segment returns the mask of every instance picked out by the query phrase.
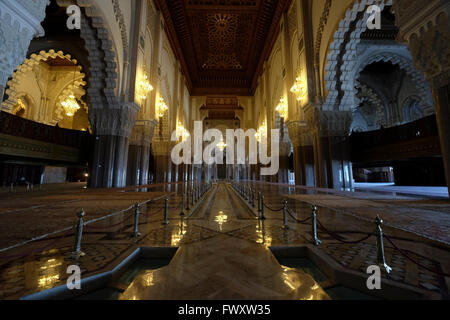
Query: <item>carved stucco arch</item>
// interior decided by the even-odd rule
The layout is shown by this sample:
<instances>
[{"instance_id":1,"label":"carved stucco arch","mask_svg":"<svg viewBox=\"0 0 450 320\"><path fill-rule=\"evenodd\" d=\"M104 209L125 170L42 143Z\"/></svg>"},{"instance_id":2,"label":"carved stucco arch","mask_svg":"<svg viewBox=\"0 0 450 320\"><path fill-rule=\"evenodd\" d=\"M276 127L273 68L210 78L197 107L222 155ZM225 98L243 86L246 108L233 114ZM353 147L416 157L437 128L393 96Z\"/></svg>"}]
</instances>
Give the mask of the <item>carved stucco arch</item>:
<instances>
[{"instance_id":1,"label":"carved stucco arch","mask_svg":"<svg viewBox=\"0 0 450 320\"><path fill-rule=\"evenodd\" d=\"M332 111L340 109L344 95L343 88L341 88L342 80L348 78L347 71L353 69L351 66L357 58L357 45L361 41L360 37L362 33L366 31L367 27L366 23L369 17L366 11L370 5L377 5L383 10L386 5L392 5L392 0L356 0L354 4L346 12L344 17L340 22L338 28L334 34L334 39L330 45L329 53L327 57L324 77L328 94L322 107L323 110Z\"/></svg>"},{"instance_id":2,"label":"carved stucco arch","mask_svg":"<svg viewBox=\"0 0 450 320\"><path fill-rule=\"evenodd\" d=\"M366 66L376 62L389 62L400 67L400 69L404 70L415 84L424 103L432 100L430 88L423 75L414 65L411 59L392 50L381 49L374 52L370 52L367 54L360 57L358 62L355 65L354 69L348 72L348 80L344 80L346 83L346 94L345 98L349 106L356 107L359 102L356 97L355 84L360 74Z\"/></svg>"},{"instance_id":3,"label":"carved stucco arch","mask_svg":"<svg viewBox=\"0 0 450 320\"><path fill-rule=\"evenodd\" d=\"M90 64L88 75L89 80L87 92L87 99L91 108L100 109L108 108L111 109L116 109L120 108L120 103L118 97L119 93L117 92L119 83L117 60L113 39L109 28L103 17L102 12L94 0L57 0L58 5L62 7L67 7L75 3L81 8L83 8L81 20L81 28L80 33L81 37L85 42L85 47L88 53L88 60ZM122 44L124 51L124 61L127 61L128 51L128 43L123 15L117 1L112 1L116 19L121 30ZM93 119L92 124L97 122Z\"/></svg>"},{"instance_id":4,"label":"carved stucco arch","mask_svg":"<svg viewBox=\"0 0 450 320\"><path fill-rule=\"evenodd\" d=\"M61 51L49 50L48 52L44 51L39 52L38 54L34 53L21 64L13 74L12 79L7 83L8 87L6 93L9 98L2 103L2 109L7 111L11 111L16 104L18 99L20 95L17 91L17 87L26 75L28 72L32 71L34 66L38 65L40 61L44 61L50 58L55 58L57 57L71 61L75 65L77 65L79 69L76 79L78 85L84 85L86 84L83 79L85 78L85 74L81 72L82 67L78 65L78 61L72 58L70 54L65 54ZM69 84L65 83L62 90ZM72 78L70 82L74 81Z\"/></svg>"},{"instance_id":5,"label":"carved stucco arch","mask_svg":"<svg viewBox=\"0 0 450 320\"><path fill-rule=\"evenodd\" d=\"M377 123L385 127L388 126L389 112L386 108L385 104L382 99L377 92L364 83L356 82L356 87L358 91L356 95L360 103L367 101L371 103L375 107L377 115Z\"/></svg>"},{"instance_id":6,"label":"carved stucco arch","mask_svg":"<svg viewBox=\"0 0 450 320\"><path fill-rule=\"evenodd\" d=\"M27 109L25 114L29 117L30 111L35 110L36 107L37 109L37 105L35 99L30 95L26 92L18 92L16 96L17 96L17 99L25 100ZM12 114L16 114L18 110L17 107L13 107L13 108L11 111Z\"/></svg>"}]
</instances>

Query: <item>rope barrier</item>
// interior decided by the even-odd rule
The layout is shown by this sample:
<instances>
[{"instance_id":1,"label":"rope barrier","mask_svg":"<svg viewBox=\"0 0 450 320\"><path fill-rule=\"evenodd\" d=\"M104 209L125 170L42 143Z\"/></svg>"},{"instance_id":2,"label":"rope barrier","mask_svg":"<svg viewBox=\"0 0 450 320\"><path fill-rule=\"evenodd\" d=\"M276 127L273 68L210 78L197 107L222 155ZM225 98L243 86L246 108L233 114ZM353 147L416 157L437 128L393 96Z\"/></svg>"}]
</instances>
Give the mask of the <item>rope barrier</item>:
<instances>
[{"instance_id":1,"label":"rope barrier","mask_svg":"<svg viewBox=\"0 0 450 320\"><path fill-rule=\"evenodd\" d=\"M446 277L450 277L450 274L443 273L438 271L431 270L431 269L423 265L416 261L412 258L404 251L401 249L396 245L395 244L389 236L385 235L384 236L391 244L394 248L394 249L398 251L406 258L418 266L426 270L441 276Z\"/></svg>"},{"instance_id":2,"label":"rope barrier","mask_svg":"<svg viewBox=\"0 0 450 320\"><path fill-rule=\"evenodd\" d=\"M300 224L304 224L310 220L313 218L311 217L309 217L303 220L299 220L293 216L293 214L291 210L291 209L288 208L288 211L287 211L290 217L295 221Z\"/></svg>"},{"instance_id":3,"label":"rope barrier","mask_svg":"<svg viewBox=\"0 0 450 320\"><path fill-rule=\"evenodd\" d=\"M338 241L347 244L357 244L363 242L367 240L372 236L373 236L373 233L368 234L363 238L359 240L355 241L350 241L342 240L342 236L341 238L340 236L324 227L324 226L317 218L317 221L320 227L333 238Z\"/></svg>"},{"instance_id":4,"label":"rope barrier","mask_svg":"<svg viewBox=\"0 0 450 320\"><path fill-rule=\"evenodd\" d=\"M113 225L102 227L98 227L87 225L85 225L86 229L101 230L105 230L107 229L116 227L122 224L127 220L131 218L133 215L133 213L131 214L125 218L120 222Z\"/></svg>"},{"instance_id":5,"label":"rope barrier","mask_svg":"<svg viewBox=\"0 0 450 320\"><path fill-rule=\"evenodd\" d=\"M279 208L281 209L276 210L270 207L264 203L264 207L265 207L271 211L276 212L281 212L284 208L285 207Z\"/></svg>"},{"instance_id":6,"label":"rope barrier","mask_svg":"<svg viewBox=\"0 0 450 320\"><path fill-rule=\"evenodd\" d=\"M61 240L68 236L68 235L74 228L75 227L71 227L70 229L65 232L62 236L56 239L50 243L38 249L34 249L24 254L8 256L0 256L0 259L15 259L24 258L32 255L38 252L44 251L45 250L53 246Z\"/></svg>"},{"instance_id":7,"label":"rope barrier","mask_svg":"<svg viewBox=\"0 0 450 320\"><path fill-rule=\"evenodd\" d=\"M406 258L418 266L432 273L445 277L450 277L450 274L445 273L433 270L421 264L412 258L403 250L398 247L392 240L389 236L385 235L384 236L389 242L393 247L397 251ZM369 233L363 238L358 240L352 241L343 240L341 236L334 232L329 230L317 219L317 222L323 231L330 235L334 239L342 243L347 244L356 244L361 243L367 240L371 237L376 235L373 233ZM303 224L312 219L312 217L309 217L303 220L299 220L295 218L291 209L287 208L287 213L292 219L298 223ZM265 204L264 203L264 207L274 212L281 212L284 208L276 210Z\"/></svg>"},{"instance_id":8,"label":"rope barrier","mask_svg":"<svg viewBox=\"0 0 450 320\"><path fill-rule=\"evenodd\" d=\"M147 216L153 215L159 213L163 210L164 210L164 207L160 207L162 208L157 208L155 211L151 212L141 213L142 215Z\"/></svg>"}]
</instances>

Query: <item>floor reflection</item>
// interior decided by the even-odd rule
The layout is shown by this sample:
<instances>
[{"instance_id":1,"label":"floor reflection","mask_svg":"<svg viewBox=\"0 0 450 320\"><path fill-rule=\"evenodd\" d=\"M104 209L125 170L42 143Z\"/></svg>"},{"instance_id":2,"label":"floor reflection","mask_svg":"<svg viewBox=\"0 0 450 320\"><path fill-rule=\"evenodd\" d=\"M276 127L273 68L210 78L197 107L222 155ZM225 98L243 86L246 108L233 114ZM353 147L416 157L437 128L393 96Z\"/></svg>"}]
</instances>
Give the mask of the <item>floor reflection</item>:
<instances>
[{"instance_id":1,"label":"floor reflection","mask_svg":"<svg viewBox=\"0 0 450 320\"><path fill-rule=\"evenodd\" d=\"M231 236L225 233L219 233L213 237L185 245L182 241L187 229L182 220L172 234L172 245L179 246L179 250L169 265L157 270L151 270L137 275L125 292L120 296L120 300L137 299L226 299L265 299L269 300L278 299L313 300L329 299L329 297L315 281L312 276L300 270L280 265L269 248L273 240L263 221L257 223L254 230L257 238L257 243ZM242 215L230 200L225 185L220 185L211 206L201 215L197 219L202 218L206 227L212 227L212 223L221 231L230 224L237 224L242 223L238 217Z\"/></svg>"}]
</instances>

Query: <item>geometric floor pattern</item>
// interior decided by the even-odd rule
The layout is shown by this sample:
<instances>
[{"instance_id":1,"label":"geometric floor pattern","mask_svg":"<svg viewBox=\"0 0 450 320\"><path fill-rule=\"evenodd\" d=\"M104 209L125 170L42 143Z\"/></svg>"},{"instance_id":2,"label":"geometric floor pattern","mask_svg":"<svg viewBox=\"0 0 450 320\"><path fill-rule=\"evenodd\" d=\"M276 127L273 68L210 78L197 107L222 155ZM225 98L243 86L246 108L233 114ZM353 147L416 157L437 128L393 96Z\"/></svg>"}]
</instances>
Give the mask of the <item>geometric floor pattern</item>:
<instances>
[{"instance_id":1,"label":"geometric floor pattern","mask_svg":"<svg viewBox=\"0 0 450 320\"><path fill-rule=\"evenodd\" d=\"M178 198L170 202L169 225L162 225L162 215L158 213L142 220L140 226L141 237L136 241L130 238L132 220L115 228L114 231L90 230L83 236L82 250L86 255L78 261L84 277L110 270L139 246L158 247L179 247L177 253L168 266L148 273L135 281L123 294L123 299L179 299L187 296L191 299L244 299L252 297L256 299L327 299L328 297L312 278L298 270L287 268L279 265L267 247L274 246L299 246L310 245L311 234L311 221L299 225L290 219L288 230L282 229L282 213L266 210L267 221L259 221L230 187L220 183L207 196L193 217L180 219L176 205ZM385 243L386 261L394 270L389 275L384 272L383 276L393 281L439 294L444 298L448 298L449 278L432 272L450 273L450 253L447 245L401 229L386 226L385 231L419 266L408 259L389 245ZM73 247L73 237L69 236L42 253L24 258L5 259L6 254L0 254L0 299L16 299L29 294L64 284L67 278L65 271L68 265L74 263L66 259ZM374 237L357 244L348 244L337 241L319 228L319 236L323 243L317 249L343 267L364 274L368 265L376 264L377 250ZM321 210L320 221L346 240L360 239L365 233L373 232L374 224L366 217L359 219L350 215L344 217L333 211ZM254 187L269 195L265 202L276 209L287 194L293 194L292 188L260 186L255 183ZM289 205L293 206L299 220L310 215L310 203L289 200ZM309 201L320 200L338 201L330 193L311 197ZM7 255L20 255L24 249L9 250ZM365 198L358 203L371 207ZM47 243L42 241L34 245L38 248Z\"/></svg>"}]
</instances>

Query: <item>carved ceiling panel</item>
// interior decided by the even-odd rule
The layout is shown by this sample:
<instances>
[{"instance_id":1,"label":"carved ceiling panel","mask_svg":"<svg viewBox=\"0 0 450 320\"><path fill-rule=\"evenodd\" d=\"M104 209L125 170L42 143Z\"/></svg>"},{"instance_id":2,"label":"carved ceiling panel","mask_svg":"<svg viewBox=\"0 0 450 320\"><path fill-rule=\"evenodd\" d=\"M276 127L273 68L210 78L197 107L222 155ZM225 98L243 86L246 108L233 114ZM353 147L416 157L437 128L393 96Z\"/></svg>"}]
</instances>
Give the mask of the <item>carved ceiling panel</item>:
<instances>
[{"instance_id":1,"label":"carved ceiling panel","mask_svg":"<svg viewBox=\"0 0 450 320\"><path fill-rule=\"evenodd\" d=\"M277 34L282 13L287 10L291 0L166 0L155 0L155 4L164 16L166 32L169 36L171 44L181 63L191 94L205 95L212 94L226 94L249 95L254 93L257 78L262 68L262 64L269 54L275 38Z\"/></svg>"}]
</instances>

